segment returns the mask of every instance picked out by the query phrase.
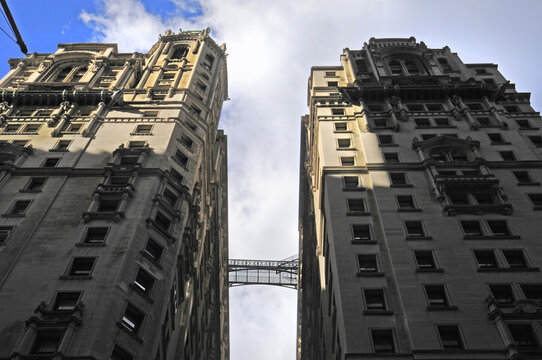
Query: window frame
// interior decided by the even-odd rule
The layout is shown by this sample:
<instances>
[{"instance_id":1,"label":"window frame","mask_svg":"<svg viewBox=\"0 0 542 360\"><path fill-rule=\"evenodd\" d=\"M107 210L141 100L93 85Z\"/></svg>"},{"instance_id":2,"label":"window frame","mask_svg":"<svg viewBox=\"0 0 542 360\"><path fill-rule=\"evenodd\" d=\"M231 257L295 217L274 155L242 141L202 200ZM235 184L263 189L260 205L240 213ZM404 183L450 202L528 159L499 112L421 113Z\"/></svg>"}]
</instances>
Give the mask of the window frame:
<instances>
[{"instance_id":1,"label":"window frame","mask_svg":"<svg viewBox=\"0 0 542 360\"><path fill-rule=\"evenodd\" d=\"M436 330L441 348L445 350L463 350L468 349L468 347L463 334L460 324L456 323L437 323L439 324L435 324ZM452 327L452 326L456 328L459 342L459 347L457 348L447 348L444 344L444 343L440 329L442 327Z\"/></svg>"},{"instance_id":2,"label":"window frame","mask_svg":"<svg viewBox=\"0 0 542 360\"><path fill-rule=\"evenodd\" d=\"M369 328L371 346L374 354L396 354L398 351L398 346L395 334L393 328ZM391 339L392 351L377 351L377 349L375 343L375 332L385 332L383 331L389 332L390 335L391 333Z\"/></svg>"},{"instance_id":3,"label":"window frame","mask_svg":"<svg viewBox=\"0 0 542 360\"><path fill-rule=\"evenodd\" d=\"M389 306L385 288L374 288L370 287L372 288L363 288L362 291L364 311L364 314L379 313L379 314L386 313L392 313L389 308ZM367 292L370 291L377 291L381 292L382 298L382 305L383 305L382 309L373 308L369 308L368 303L369 305L367 298Z\"/></svg>"},{"instance_id":4,"label":"window frame","mask_svg":"<svg viewBox=\"0 0 542 360\"><path fill-rule=\"evenodd\" d=\"M61 279L92 279L93 277L92 275L98 261L98 256L75 256L70 259L69 264L65 272L64 276L61 276ZM91 267L87 274L72 274L74 271L73 267L78 259L94 259Z\"/></svg>"},{"instance_id":5,"label":"window frame","mask_svg":"<svg viewBox=\"0 0 542 360\"><path fill-rule=\"evenodd\" d=\"M405 232L405 236L406 240L430 240L433 238L429 234L426 226L422 220L403 220L403 227ZM421 231L420 235L415 234L415 235L411 234L408 230L408 224L406 223L419 223Z\"/></svg>"}]
</instances>

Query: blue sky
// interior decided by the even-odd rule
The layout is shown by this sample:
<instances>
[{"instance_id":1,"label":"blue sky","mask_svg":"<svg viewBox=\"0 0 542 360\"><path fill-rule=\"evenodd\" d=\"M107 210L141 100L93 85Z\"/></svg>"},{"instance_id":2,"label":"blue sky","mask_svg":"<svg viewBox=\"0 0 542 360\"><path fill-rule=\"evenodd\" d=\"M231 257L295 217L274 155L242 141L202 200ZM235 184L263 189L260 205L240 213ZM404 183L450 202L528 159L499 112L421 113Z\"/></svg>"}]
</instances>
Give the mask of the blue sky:
<instances>
[{"instance_id":1,"label":"blue sky","mask_svg":"<svg viewBox=\"0 0 542 360\"><path fill-rule=\"evenodd\" d=\"M466 62L498 63L502 73L514 83L519 91L532 92L532 104L536 110L542 109L542 73L540 69L542 23L539 18L542 11L542 1L466 0L445 1L425 0L274 0L166 0L64 1L8 0L30 52L54 52L57 43L95 41L118 42L120 52L146 51L166 29L199 29L210 27L217 42L227 44L230 101L225 103L221 124L228 135L229 159L230 257L281 259L297 252L297 205L300 117L307 112L306 102L307 80L311 65L338 65L343 48L359 49L371 37L415 37L434 49L448 46ZM262 360L295 359L296 293L288 289L253 286L231 289L231 360L257 359ZM17 46L0 33L0 60L21 56ZM5 74L9 68L3 60L0 64L0 73Z\"/></svg>"}]
</instances>

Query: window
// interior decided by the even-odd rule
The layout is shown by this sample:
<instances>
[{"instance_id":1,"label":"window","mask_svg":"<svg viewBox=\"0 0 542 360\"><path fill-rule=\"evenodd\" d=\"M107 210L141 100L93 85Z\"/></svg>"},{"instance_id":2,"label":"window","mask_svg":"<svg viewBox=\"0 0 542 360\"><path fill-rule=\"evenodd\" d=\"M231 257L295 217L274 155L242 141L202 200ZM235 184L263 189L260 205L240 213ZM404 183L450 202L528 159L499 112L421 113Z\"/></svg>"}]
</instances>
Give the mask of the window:
<instances>
[{"instance_id":1,"label":"window","mask_svg":"<svg viewBox=\"0 0 542 360\"><path fill-rule=\"evenodd\" d=\"M405 226L407 233L407 237L412 238L419 237L423 237L421 238L427 237L422 223L421 221L405 221Z\"/></svg>"},{"instance_id":2,"label":"window","mask_svg":"<svg viewBox=\"0 0 542 360\"><path fill-rule=\"evenodd\" d=\"M435 118L434 120L437 127L448 127L450 126L449 119L447 118Z\"/></svg>"},{"instance_id":3,"label":"window","mask_svg":"<svg viewBox=\"0 0 542 360\"><path fill-rule=\"evenodd\" d=\"M152 128L154 126L150 125L137 125L135 130L134 133L135 134L141 135L146 134L151 134Z\"/></svg>"},{"instance_id":4,"label":"window","mask_svg":"<svg viewBox=\"0 0 542 360\"><path fill-rule=\"evenodd\" d=\"M492 125L492 122L490 118L488 117L477 117L476 120L481 127L490 126Z\"/></svg>"},{"instance_id":5,"label":"window","mask_svg":"<svg viewBox=\"0 0 542 360\"><path fill-rule=\"evenodd\" d=\"M159 210L156 215L154 221L157 227L167 232L169 229L171 224L171 220L161 212Z\"/></svg>"},{"instance_id":6,"label":"window","mask_svg":"<svg viewBox=\"0 0 542 360\"><path fill-rule=\"evenodd\" d=\"M398 153L384 153L384 161L387 163L398 163L399 161L399 157Z\"/></svg>"},{"instance_id":7,"label":"window","mask_svg":"<svg viewBox=\"0 0 542 360\"><path fill-rule=\"evenodd\" d=\"M365 301L365 309L369 311L387 311L387 305L385 300L384 291L383 289L365 289L363 290Z\"/></svg>"},{"instance_id":8,"label":"window","mask_svg":"<svg viewBox=\"0 0 542 360\"><path fill-rule=\"evenodd\" d=\"M70 291L68 292L58 292L52 309L54 311L70 311L74 310L78 302L82 292L77 291L77 292Z\"/></svg>"},{"instance_id":9,"label":"window","mask_svg":"<svg viewBox=\"0 0 542 360\"><path fill-rule=\"evenodd\" d=\"M38 191L42 189L47 179L47 177L32 177L30 179L26 185L24 190L29 191Z\"/></svg>"},{"instance_id":10,"label":"window","mask_svg":"<svg viewBox=\"0 0 542 360\"><path fill-rule=\"evenodd\" d=\"M83 242L85 244L104 244L109 230L109 227L89 227L85 235Z\"/></svg>"},{"instance_id":11,"label":"window","mask_svg":"<svg viewBox=\"0 0 542 360\"><path fill-rule=\"evenodd\" d=\"M123 315L121 323L124 328L133 333L137 334L140 329L144 319L144 313L131 304L128 304L125 311L124 315Z\"/></svg>"},{"instance_id":12,"label":"window","mask_svg":"<svg viewBox=\"0 0 542 360\"><path fill-rule=\"evenodd\" d=\"M179 184L182 184L184 177L178 172L175 169L171 168L170 167L169 172L173 180Z\"/></svg>"},{"instance_id":13,"label":"window","mask_svg":"<svg viewBox=\"0 0 542 360\"><path fill-rule=\"evenodd\" d=\"M515 120L520 130L525 130L532 129L534 128L530 121L526 119L519 119Z\"/></svg>"},{"instance_id":14,"label":"window","mask_svg":"<svg viewBox=\"0 0 542 360\"><path fill-rule=\"evenodd\" d=\"M30 355L52 355L57 351L63 337L64 332L59 330L38 330L34 342L30 351Z\"/></svg>"},{"instance_id":15,"label":"window","mask_svg":"<svg viewBox=\"0 0 542 360\"><path fill-rule=\"evenodd\" d=\"M128 146L129 149L140 149L145 147L146 145L146 141L129 141Z\"/></svg>"},{"instance_id":16,"label":"window","mask_svg":"<svg viewBox=\"0 0 542 360\"><path fill-rule=\"evenodd\" d=\"M487 223L490 229L494 236L510 236L511 232L505 220L487 220Z\"/></svg>"},{"instance_id":17,"label":"window","mask_svg":"<svg viewBox=\"0 0 542 360\"><path fill-rule=\"evenodd\" d=\"M332 108L331 111L332 111L332 115L343 115L345 114L345 110L342 108Z\"/></svg>"},{"instance_id":18,"label":"window","mask_svg":"<svg viewBox=\"0 0 542 360\"><path fill-rule=\"evenodd\" d=\"M512 305L515 300L514 294L512 288L510 284L493 284L489 286L490 291L496 302L500 305Z\"/></svg>"},{"instance_id":19,"label":"window","mask_svg":"<svg viewBox=\"0 0 542 360\"><path fill-rule=\"evenodd\" d=\"M139 157L137 156L121 156L120 161L120 165L134 165L138 163Z\"/></svg>"},{"instance_id":20,"label":"window","mask_svg":"<svg viewBox=\"0 0 542 360\"><path fill-rule=\"evenodd\" d=\"M0 245L5 244L12 232L13 232L14 228L13 226L0 226Z\"/></svg>"},{"instance_id":21,"label":"window","mask_svg":"<svg viewBox=\"0 0 542 360\"><path fill-rule=\"evenodd\" d=\"M53 150L60 151L67 151L71 143L71 140L61 140L59 141L58 141Z\"/></svg>"},{"instance_id":22,"label":"window","mask_svg":"<svg viewBox=\"0 0 542 360\"><path fill-rule=\"evenodd\" d=\"M94 266L96 261L96 257L77 257L73 259L67 275L72 276L83 276L87 277L91 275Z\"/></svg>"},{"instance_id":23,"label":"window","mask_svg":"<svg viewBox=\"0 0 542 360\"><path fill-rule=\"evenodd\" d=\"M493 250L474 250L474 255L478 265L479 269L497 269L498 267L497 259Z\"/></svg>"},{"instance_id":24,"label":"window","mask_svg":"<svg viewBox=\"0 0 542 360\"><path fill-rule=\"evenodd\" d=\"M344 188L347 189L358 189L359 185L359 178L356 176L345 176L343 177L344 183Z\"/></svg>"},{"instance_id":25,"label":"window","mask_svg":"<svg viewBox=\"0 0 542 360\"><path fill-rule=\"evenodd\" d=\"M467 236L481 236L483 235L481 225L479 221L475 220L466 220L464 221L460 221L461 226L466 237Z\"/></svg>"},{"instance_id":26,"label":"window","mask_svg":"<svg viewBox=\"0 0 542 360\"><path fill-rule=\"evenodd\" d=\"M528 194L528 196L533 205L535 210L537 210L542 209L542 193L537 193L533 194Z\"/></svg>"},{"instance_id":27,"label":"window","mask_svg":"<svg viewBox=\"0 0 542 360\"><path fill-rule=\"evenodd\" d=\"M488 133L487 135L492 144L501 144L505 143L504 139L501 134L497 133Z\"/></svg>"},{"instance_id":28,"label":"window","mask_svg":"<svg viewBox=\"0 0 542 360\"><path fill-rule=\"evenodd\" d=\"M388 121L384 118L378 118L371 121L373 121L373 125L375 129L383 129L388 127L387 122Z\"/></svg>"},{"instance_id":29,"label":"window","mask_svg":"<svg viewBox=\"0 0 542 360\"><path fill-rule=\"evenodd\" d=\"M146 110L145 112L144 110L142 116L146 118L148 117L151 118L157 117L159 113L159 111L155 110ZM152 125L138 125L136 128L137 131L137 127L142 126L150 126L152 130Z\"/></svg>"},{"instance_id":30,"label":"window","mask_svg":"<svg viewBox=\"0 0 542 360\"><path fill-rule=\"evenodd\" d=\"M141 268L138 271L138 272L134 281L134 284L137 289L146 295L150 295L155 282L155 278L146 271Z\"/></svg>"},{"instance_id":31,"label":"window","mask_svg":"<svg viewBox=\"0 0 542 360\"><path fill-rule=\"evenodd\" d=\"M337 139L338 147L341 148L350 148L351 144L350 139Z\"/></svg>"},{"instance_id":32,"label":"window","mask_svg":"<svg viewBox=\"0 0 542 360\"><path fill-rule=\"evenodd\" d=\"M415 121L416 127L431 127L431 124L428 118L417 118L413 121Z\"/></svg>"},{"instance_id":33,"label":"window","mask_svg":"<svg viewBox=\"0 0 542 360\"><path fill-rule=\"evenodd\" d=\"M450 303L444 285L424 285L425 290L429 306L445 307L449 307Z\"/></svg>"},{"instance_id":34,"label":"window","mask_svg":"<svg viewBox=\"0 0 542 360\"><path fill-rule=\"evenodd\" d=\"M206 85L202 82L197 80L196 85L201 91L205 92L207 89L207 85ZM176 73L171 73L171 76L172 74L171 80L174 78L175 74Z\"/></svg>"},{"instance_id":35,"label":"window","mask_svg":"<svg viewBox=\"0 0 542 360\"><path fill-rule=\"evenodd\" d=\"M8 213L11 215L24 215L31 202L31 200L18 200L13 204Z\"/></svg>"},{"instance_id":36,"label":"window","mask_svg":"<svg viewBox=\"0 0 542 360\"><path fill-rule=\"evenodd\" d=\"M443 58L438 58L438 62L441 67L441 68L445 74L453 71L448 62L447 59Z\"/></svg>"},{"instance_id":37,"label":"window","mask_svg":"<svg viewBox=\"0 0 542 360\"><path fill-rule=\"evenodd\" d=\"M325 72L325 76L328 77L334 77L336 76L336 72Z\"/></svg>"},{"instance_id":38,"label":"window","mask_svg":"<svg viewBox=\"0 0 542 360\"><path fill-rule=\"evenodd\" d=\"M204 60L203 65L207 70L211 70L213 66L214 61L214 57L212 55L208 54L206 54L205 57L205 62Z\"/></svg>"},{"instance_id":39,"label":"window","mask_svg":"<svg viewBox=\"0 0 542 360\"><path fill-rule=\"evenodd\" d=\"M144 254L151 259L156 262L159 262L161 258L163 251L163 247L158 244L157 242L150 238L149 238L146 245L145 249L143 251Z\"/></svg>"},{"instance_id":40,"label":"window","mask_svg":"<svg viewBox=\"0 0 542 360\"><path fill-rule=\"evenodd\" d=\"M520 112L520 110L518 106L514 105L505 105L504 108L507 112L511 113L515 113Z\"/></svg>"},{"instance_id":41,"label":"window","mask_svg":"<svg viewBox=\"0 0 542 360\"><path fill-rule=\"evenodd\" d=\"M187 136L186 135L182 135L178 140L179 142L183 144L186 148L191 149L193 145L193 140Z\"/></svg>"},{"instance_id":42,"label":"window","mask_svg":"<svg viewBox=\"0 0 542 360\"><path fill-rule=\"evenodd\" d=\"M359 254L358 257L359 270L361 273L366 272L376 272L378 271L377 260L376 255L372 254L371 255L363 254Z\"/></svg>"},{"instance_id":43,"label":"window","mask_svg":"<svg viewBox=\"0 0 542 360\"><path fill-rule=\"evenodd\" d=\"M514 171L512 172L518 183L518 185L527 185L532 184L530 185L538 184L536 183L535 183L527 171Z\"/></svg>"},{"instance_id":44,"label":"window","mask_svg":"<svg viewBox=\"0 0 542 360\"><path fill-rule=\"evenodd\" d=\"M178 150L177 150L175 154L175 159L180 166L186 169L188 162L188 157Z\"/></svg>"},{"instance_id":45,"label":"window","mask_svg":"<svg viewBox=\"0 0 542 360\"><path fill-rule=\"evenodd\" d=\"M328 87L336 87L338 86L338 82L336 81L328 81L327 84Z\"/></svg>"},{"instance_id":46,"label":"window","mask_svg":"<svg viewBox=\"0 0 542 360\"><path fill-rule=\"evenodd\" d=\"M176 204L178 199L178 196L170 190L166 188L163 193L162 195L162 199L169 205L174 208Z\"/></svg>"},{"instance_id":47,"label":"window","mask_svg":"<svg viewBox=\"0 0 542 360\"><path fill-rule=\"evenodd\" d=\"M379 143L381 146L390 145L394 145L395 143L393 138L392 135L378 135L378 139Z\"/></svg>"},{"instance_id":48,"label":"window","mask_svg":"<svg viewBox=\"0 0 542 360\"><path fill-rule=\"evenodd\" d=\"M431 250L415 250L414 253L417 265L418 270L433 270L437 268L433 253Z\"/></svg>"},{"instance_id":49,"label":"window","mask_svg":"<svg viewBox=\"0 0 542 360\"><path fill-rule=\"evenodd\" d=\"M416 209L416 205L414 201L414 199L412 195L397 195L396 198L398 206L398 210L412 210Z\"/></svg>"},{"instance_id":50,"label":"window","mask_svg":"<svg viewBox=\"0 0 542 360\"><path fill-rule=\"evenodd\" d=\"M499 151L499 155L500 155L503 161L516 161L517 159L513 151Z\"/></svg>"},{"instance_id":51,"label":"window","mask_svg":"<svg viewBox=\"0 0 542 360\"><path fill-rule=\"evenodd\" d=\"M537 339L531 324L507 324L509 330L511 335L519 349L523 349L536 348L539 346Z\"/></svg>"},{"instance_id":52,"label":"window","mask_svg":"<svg viewBox=\"0 0 542 360\"><path fill-rule=\"evenodd\" d=\"M68 125L65 131L65 132L70 133L79 133L82 128L83 124L79 123L72 123Z\"/></svg>"},{"instance_id":53,"label":"window","mask_svg":"<svg viewBox=\"0 0 542 360\"><path fill-rule=\"evenodd\" d=\"M126 176L111 176L110 180L110 184L113 185L126 185L130 183L130 177Z\"/></svg>"},{"instance_id":54,"label":"window","mask_svg":"<svg viewBox=\"0 0 542 360\"><path fill-rule=\"evenodd\" d=\"M355 165L354 161L354 157L341 157L341 165L344 166L353 166Z\"/></svg>"},{"instance_id":55,"label":"window","mask_svg":"<svg viewBox=\"0 0 542 360\"><path fill-rule=\"evenodd\" d=\"M365 204L363 200L364 199L348 199L348 211L351 212L364 212L366 211Z\"/></svg>"},{"instance_id":56,"label":"window","mask_svg":"<svg viewBox=\"0 0 542 360\"><path fill-rule=\"evenodd\" d=\"M6 133L14 133L18 131L21 126L22 125L9 124L5 126L3 132Z\"/></svg>"},{"instance_id":57,"label":"window","mask_svg":"<svg viewBox=\"0 0 542 360\"><path fill-rule=\"evenodd\" d=\"M335 131L347 131L347 123L343 122L338 122L334 124L335 126Z\"/></svg>"},{"instance_id":58,"label":"window","mask_svg":"<svg viewBox=\"0 0 542 360\"><path fill-rule=\"evenodd\" d=\"M529 139L535 146L540 147L542 146L542 136L538 135L534 135L536 136L530 136L528 137Z\"/></svg>"},{"instance_id":59,"label":"window","mask_svg":"<svg viewBox=\"0 0 542 360\"><path fill-rule=\"evenodd\" d=\"M464 343L462 339L458 325L438 325L437 328L443 349L464 349Z\"/></svg>"},{"instance_id":60,"label":"window","mask_svg":"<svg viewBox=\"0 0 542 360\"><path fill-rule=\"evenodd\" d=\"M383 111L383 106L379 104L370 104L367 106L369 111L375 111L373 112Z\"/></svg>"},{"instance_id":61,"label":"window","mask_svg":"<svg viewBox=\"0 0 542 360\"><path fill-rule=\"evenodd\" d=\"M42 165L42 167L49 168L51 168L56 167L60 160L60 158L47 158Z\"/></svg>"},{"instance_id":62,"label":"window","mask_svg":"<svg viewBox=\"0 0 542 360\"><path fill-rule=\"evenodd\" d=\"M520 286L526 298L530 300L536 300L541 301L542 299L542 284L521 284Z\"/></svg>"},{"instance_id":63,"label":"window","mask_svg":"<svg viewBox=\"0 0 542 360\"><path fill-rule=\"evenodd\" d=\"M369 241L373 238L371 238L371 234L370 225L365 224L363 225L352 225L353 234L355 243L356 242L360 242Z\"/></svg>"},{"instance_id":64,"label":"window","mask_svg":"<svg viewBox=\"0 0 542 360\"><path fill-rule=\"evenodd\" d=\"M375 353L395 353L396 351L393 334L393 331L390 329L372 329L371 334L374 350Z\"/></svg>"},{"instance_id":65,"label":"window","mask_svg":"<svg viewBox=\"0 0 542 360\"><path fill-rule=\"evenodd\" d=\"M429 104L425 104L425 108L426 107L428 111L441 111L442 109L442 104L435 103L431 103Z\"/></svg>"},{"instance_id":66,"label":"window","mask_svg":"<svg viewBox=\"0 0 542 360\"><path fill-rule=\"evenodd\" d=\"M92 106L87 106L79 108L79 111L78 116L85 117L90 116L90 114L96 109ZM51 112L50 110L47 111Z\"/></svg>"},{"instance_id":67,"label":"window","mask_svg":"<svg viewBox=\"0 0 542 360\"><path fill-rule=\"evenodd\" d=\"M30 140L13 140L12 143L13 145L22 147L26 147L28 145L29 141Z\"/></svg>"},{"instance_id":68,"label":"window","mask_svg":"<svg viewBox=\"0 0 542 360\"><path fill-rule=\"evenodd\" d=\"M476 74L478 75L485 74L489 74L489 73L486 69L482 68L476 68L478 69L474 69Z\"/></svg>"},{"instance_id":69,"label":"window","mask_svg":"<svg viewBox=\"0 0 542 360\"><path fill-rule=\"evenodd\" d=\"M481 104L479 103L466 103L465 105L467 106L469 110L480 111L478 110L483 110L483 108Z\"/></svg>"},{"instance_id":70,"label":"window","mask_svg":"<svg viewBox=\"0 0 542 360\"><path fill-rule=\"evenodd\" d=\"M407 108L411 111L424 111L424 108L422 104L407 104Z\"/></svg>"},{"instance_id":71,"label":"window","mask_svg":"<svg viewBox=\"0 0 542 360\"><path fill-rule=\"evenodd\" d=\"M99 203L97 210L97 212L116 212L120 204L121 200L119 199L101 199Z\"/></svg>"},{"instance_id":72,"label":"window","mask_svg":"<svg viewBox=\"0 0 542 360\"><path fill-rule=\"evenodd\" d=\"M133 360L133 356L125 350L117 345L115 345L111 354L110 359L111 360Z\"/></svg>"},{"instance_id":73,"label":"window","mask_svg":"<svg viewBox=\"0 0 542 360\"><path fill-rule=\"evenodd\" d=\"M486 84L495 84L495 80L491 78L485 78L481 80Z\"/></svg>"},{"instance_id":74,"label":"window","mask_svg":"<svg viewBox=\"0 0 542 360\"><path fill-rule=\"evenodd\" d=\"M391 173L389 174L390 178L390 181L392 186L400 186L409 185L407 181L406 175L403 173Z\"/></svg>"},{"instance_id":75,"label":"window","mask_svg":"<svg viewBox=\"0 0 542 360\"><path fill-rule=\"evenodd\" d=\"M505 250L502 250L504 257L508 264L510 268L519 269L524 268L528 268L529 266L524 253L523 250L515 249L509 249Z\"/></svg>"}]
</instances>

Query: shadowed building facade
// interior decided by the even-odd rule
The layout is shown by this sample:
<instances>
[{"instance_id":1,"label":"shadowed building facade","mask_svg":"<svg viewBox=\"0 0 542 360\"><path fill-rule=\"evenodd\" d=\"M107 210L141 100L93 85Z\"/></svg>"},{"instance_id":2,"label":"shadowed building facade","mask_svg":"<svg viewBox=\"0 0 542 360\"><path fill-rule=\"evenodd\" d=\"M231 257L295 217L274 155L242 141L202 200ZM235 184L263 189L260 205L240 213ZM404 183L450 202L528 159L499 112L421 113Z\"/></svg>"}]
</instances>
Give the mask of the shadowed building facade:
<instances>
[{"instance_id":1,"label":"shadowed building facade","mask_svg":"<svg viewBox=\"0 0 542 360\"><path fill-rule=\"evenodd\" d=\"M542 352L542 248L540 244L542 197L541 117L530 105L530 94L517 92L514 86L501 75L495 64L466 64L448 48L432 49L413 38L397 39L372 39L360 50L343 50L340 66L312 67L308 87L309 114L302 118L300 194L300 256L298 330L298 359L539 359Z\"/></svg>"},{"instance_id":2,"label":"shadowed building facade","mask_svg":"<svg viewBox=\"0 0 542 360\"><path fill-rule=\"evenodd\" d=\"M9 60L12 70L1 80L0 131L0 359L158 359L229 359L227 199L227 139L218 125L223 102L228 97L225 45L217 46L206 31L166 32L146 54L117 52L117 44L88 43L60 44L54 54L29 54L26 58Z\"/></svg>"}]
</instances>

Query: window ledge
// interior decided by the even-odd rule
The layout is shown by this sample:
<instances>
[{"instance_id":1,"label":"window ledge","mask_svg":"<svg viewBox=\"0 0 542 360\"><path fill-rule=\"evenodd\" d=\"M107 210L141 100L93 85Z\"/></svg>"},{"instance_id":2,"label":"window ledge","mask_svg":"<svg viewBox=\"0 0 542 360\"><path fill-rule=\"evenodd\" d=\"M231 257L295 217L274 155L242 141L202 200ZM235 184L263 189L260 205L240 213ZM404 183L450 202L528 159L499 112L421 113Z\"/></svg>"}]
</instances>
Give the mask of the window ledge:
<instances>
[{"instance_id":1,"label":"window ledge","mask_svg":"<svg viewBox=\"0 0 542 360\"><path fill-rule=\"evenodd\" d=\"M145 293L138 287L135 284L131 283L130 282L129 286L133 291L137 293L148 302L151 304L155 303L154 302L154 301L150 296Z\"/></svg>"},{"instance_id":2,"label":"window ledge","mask_svg":"<svg viewBox=\"0 0 542 360\"><path fill-rule=\"evenodd\" d=\"M538 272L541 270L537 267L527 267L523 268L478 268L478 272Z\"/></svg>"},{"instance_id":3,"label":"window ledge","mask_svg":"<svg viewBox=\"0 0 542 360\"><path fill-rule=\"evenodd\" d=\"M542 184L539 182L535 182L521 183L519 182L518 181L517 186L539 186Z\"/></svg>"},{"instance_id":4,"label":"window ledge","mask_svg":"<svg viewBox=\"0 0 542 360\"><path fill-rule=\"evenodd\" d=\"M385 275L386 274L382 272L370 271L360 271L356 273L358 277L384 277Z\"/></svg>"},{"instance_id":5,"label":"window ledge","mask_svg":"<svg viewBox=\"0 0 542 360\"><path fill-rule=\"evenodd\" d=\"M150 133L130 133L131 136L151 136L154 134Z\"/></svg>"},{"instance_id":6,"label":"window ledge","mask_svg":"<svg viewBox=\"0 0 542 360\"><path fill-rule=\"evenodd\" d=\"M338 148L337 146L336 150L339 151L354 151L357 149L353 147L343 148Z\"/></svg>"},{"instance_id":7,"label":"window ledge","mask_svg":"<svg viewBox=\"0 0 542 360\"><path fill-rule=\"evenodd\" d=\"M542 210L542 206L533 206L532 210L535 211L540 211Z\"/></svg>"},{"instance_id":8,"label":"window ledge","mask_svg":"<svg viewBox=\"0 0 542 360\"><path fill-rule=\"evenodd\" d=\"M364 310L363 313L364 315L368 315L383 316L394 315L394 312L389 310Z\"/></svg>"},{"instance_id":9,"label":"window ledge","mask_svg":"<svg viewBox=\"0 0 542 360\"><path fill-rule=\"evenodd\" d=\"M490 145L511 145L511 142L491 142Z\"/></svg>"},{"instance_id":10,"label":"window ledge","mask_svg":"<svg viewBox=\"0 0 542 360\"><path fill-rule=\"evenodd\" d=\"M371 214L370 212L362 211L347 211L346 215L349 216L371 216Z\"/></svg>"},{"instance_id":11,"label":"window ledge","mask_svg":"<svg viewBox=\"0 0 542 360\"><path fill-rule=\"evenodd\" d=\"M455 306L435 305L428 305L426 309L428 311L457 311L459 307Z\"/></svg>"},{"instance_id":12,"label":"window ledge","mask_svg":"<svg viewBox=\"0 0 542 360\"><path fill-rule=\"evenodd\" d=\"M93 278L92 275L63 275L59 277L59 279L64 280L90 280Z\"/></svg>"},{"instance_id":13,"label":"window ledge","mask_svg":"<svg viewBox=\"0 0 542 360\"><path fill-rule=\"evenodd\" d=\"M352 131L346 130L334 130L334 133L353 133Z\"/></svg>"},{"instance_id":14,"label":"window ledge","mask_svg":"<svg viewBox=\"0 0 542 360\"><path fill-rule=\"evenodd\" d=\"M433 239L432 236L411 236L407 235L406 238L407 241L424 240L431 240Z\"/></svg>"},{"instance_id":15,"label":"window ledge","mask_svg":"<svg viewBox=\"0 0 542 360\"><path fill-rule=\"evenodd\" d=\"M409 188L414 186L411 184L390 184L390 187L393 188Z\"/></svg>"},{"instance_id":16,"label":"window ledge","mask_svg":"<svg viewBox=\"0 0 542 360\"><path fill-rule=\"evenodd\" d=\"M509 240L520 239L522 238L518 235L509 235L505 236L501 235L497 236L490 236L482 235L478 236L470 235L465 235L463 239L466 240Z\"/></svg>"},{"instance_id":17,"label":"window ledge","mask_svg":"<svg viewBox=\"0 0 542 360\"><path fill-rule=\"evenodd\" d=\"M2 214L1 217L4 218L22 218L27 216L24 214Z\"/></svg>"},{"instance_id":18,"label":"window ledge","mask_svg":"<svg viewBox=\"0 0 542 360\"><path fill-rule=\"evenodd\" d=\"M120 329L122 331L131 337L139 343L141 344L145 341L144 340L132 331L126 328L121 322L117 321L116 323L117 325Z\"/></svg>"},{"instance_id":19,"label":"window ledge","mask_svg":"<svg viewBox=\"0 0 542 360\"><path fill-rule=\"evenodd\" d=\"M377 244L377 241L375 240L368 240L364 241L358 240L353 240L352 239L351 244L356 245L364 245Z\"/></svg>"},{"instance_id":20,"label":"window ledge","mask_svg":"<svg viewBox=\"0 0 542 360\"><path fill-rule=\"evenodd\" d=\"M541 128L537 127L530 127L526 128L518 128L518 130L523 131L535 130L539 130Z\"/></svg>"},{"instance_id":21,"label":"window ledge","mask_svg":"<svg viewBox=\"0 0 542 360\"><path fill-rule=\"evenodd\" d=\"M425 273L440 273L444 272L444 269L442 268L418 268L417 267L416 272Z\"/></svg>"},{"instance_id":22,"label":"window ledge","mask_svg":"<svg viewBox=\"0 0 542 360\"><path fill-rule=\"evenodd\" d=\"M147 228L151 228L158 232L160 234L168 240L166 241L173 243L176 239L168 230L164 229L156 224L154 220L150 218L146 218L146 224Z\"/></svg>"},{"instance_id":23,"label":"window ledge","mask_svg":"<svg viewBox=\"0 0 542 360\"><path fill-rule=\"evenodd\" d=\"M106 246L104 242L98 243L86 243L82 242L84 243L78 243L74 246L79 247L104 247Z\"/></svg>"},{"instance_id":24,"label":"window ledge","mask_svg":"<svg viewBox=\"0 0 542 360\"><path fill-rule=\"evenodd\" d=\"M353 192L361 192L366 191L366 188L364 187L349 188L343 187L342 191Z\"/></svg>"},{"instance_id":25,"label":"window ledge","mask_svg":"<svg viewBox=\"0 0 542 360\"><path fill-rule=\"evenodd\" d=\"M141 249L140 254L148 260L155 266L160 269L163 269L162 265L153 258L146 253L146 252L142 250Z\"/></svg>"},{"instance_id":26,"label":"window ledge","mask_svg":"<svg viewBox=\"0 0 542 360\"><path fill-rule=\"evenodd\" d=\"M422 212L422 209L418 208L398 208L397 211L400 212Z\"/></svg>"},{"instance_id":27,"label":"window ledge","mask_svg":"<svg viewBox=\"0 0 542 360\"><path fill-rule=\"evenodd\" d=\"M55 152L60 153L69 152L69 150L67 149L50 149L47 151L51 152Z\"/></svg>"},{"instance_id":28,"label":"window ledge","mask_svg":"<svg viewBox=\"0 0 542 360\"><path fill-rule=\"evenodd\" d=\"M392 144L379 144L379 147L399 147L399 144L395 144L396 143Z\"/></svg>"},{"instance_id":29,"label":"window ledge","mask_svg":"<svg viewBox=\"0 0 542 360\"><path fill-rule=\"evenodd\" d=\"M40 193L43 191L40 189L33 190L27 189L23 189L19 190L19 193Z\"/></svg>"}]
</instances>

